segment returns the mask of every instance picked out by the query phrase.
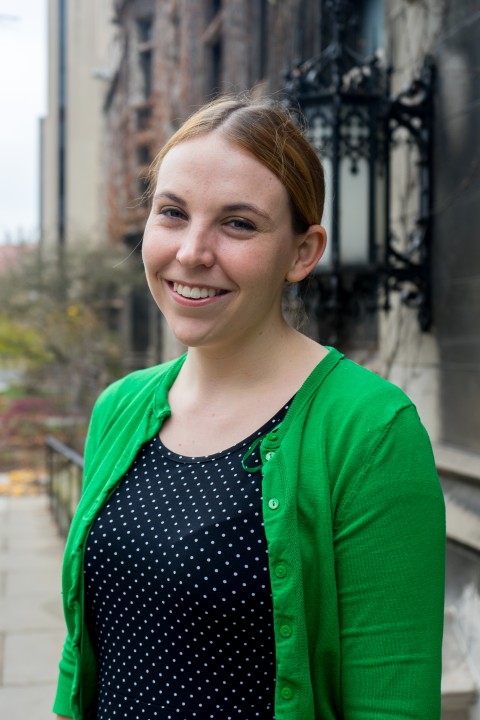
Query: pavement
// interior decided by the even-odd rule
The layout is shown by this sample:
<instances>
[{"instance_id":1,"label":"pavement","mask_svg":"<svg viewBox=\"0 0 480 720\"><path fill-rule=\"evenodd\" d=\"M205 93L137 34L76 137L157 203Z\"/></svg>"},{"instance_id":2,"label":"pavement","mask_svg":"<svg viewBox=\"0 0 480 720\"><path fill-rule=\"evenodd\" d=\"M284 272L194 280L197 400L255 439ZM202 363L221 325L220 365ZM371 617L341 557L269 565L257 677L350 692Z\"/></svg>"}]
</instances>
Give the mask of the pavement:
<instances>
[{"instance_id":1,"label":"pavement","mask_svg":"<svg viewBox=\"0 0 480 720\"><path fill-rule=\"evenodd\" d=\"M51 709L55 693L57 669L65 634L61 601L61 567L64 543L50 514L47 494L21 496L0 495L0 718L7 720L42 720L53 718Z\"/></svg>"}]
</instances>

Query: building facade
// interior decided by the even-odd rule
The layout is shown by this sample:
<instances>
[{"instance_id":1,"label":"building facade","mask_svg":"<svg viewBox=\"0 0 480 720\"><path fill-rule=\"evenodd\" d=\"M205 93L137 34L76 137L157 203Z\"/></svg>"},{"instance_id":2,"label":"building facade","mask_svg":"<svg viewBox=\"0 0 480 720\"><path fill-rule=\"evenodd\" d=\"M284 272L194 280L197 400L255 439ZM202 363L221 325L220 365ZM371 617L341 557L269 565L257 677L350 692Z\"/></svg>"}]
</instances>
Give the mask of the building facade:
<instances>
[{"instance_id":1,"label":"building facade","mask_svg":"<svg viewBox=\"0 0 480 720\"><path fill-rule=\"evenodd\" d=\"M105 82L108 78L111 48L113 7L111 0L90 0L80 3L69 0L48 0L48 114L42 124L41 201L41 244L45 252L81 245L97 245L105 239L106 212L104 187L105 141L103 106L105 91Z\"/></svg>"}]
</instances>

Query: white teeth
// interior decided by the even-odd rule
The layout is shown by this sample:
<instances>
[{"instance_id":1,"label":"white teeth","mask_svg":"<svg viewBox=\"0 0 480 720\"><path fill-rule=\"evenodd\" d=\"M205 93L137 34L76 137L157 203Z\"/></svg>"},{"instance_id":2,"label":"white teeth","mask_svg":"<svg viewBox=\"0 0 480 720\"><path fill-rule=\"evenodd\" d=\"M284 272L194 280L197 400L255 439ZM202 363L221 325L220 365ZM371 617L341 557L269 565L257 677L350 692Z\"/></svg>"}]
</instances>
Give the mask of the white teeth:
<instances>
[{"instance_id":1,"label":"white teeth","mask_svg":"<svg viewBox=\"0 0 480 720\"><path fill-rule=\"evenodd\" d=\"M186 298L199 299L203 299L209 297L213 297L218 294L220 294L220 291L213 288L207 288L191 287L175 282L173 284L174 291Z\"/></svg>"}]
</instances>

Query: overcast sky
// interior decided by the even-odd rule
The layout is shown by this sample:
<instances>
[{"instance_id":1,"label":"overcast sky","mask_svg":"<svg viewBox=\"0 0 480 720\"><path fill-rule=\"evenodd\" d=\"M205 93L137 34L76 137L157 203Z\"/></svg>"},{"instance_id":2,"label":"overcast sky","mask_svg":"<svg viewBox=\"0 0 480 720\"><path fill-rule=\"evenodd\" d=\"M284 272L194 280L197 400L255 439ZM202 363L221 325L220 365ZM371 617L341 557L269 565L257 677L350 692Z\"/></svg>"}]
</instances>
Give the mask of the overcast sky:
<instances>
[{"instance_id":1,"label":"overcast sky","mask_svg":"<svg viewBox=\"0 0 480 720\"><path fill-rule=\"evenodd\" d=\"M46 14L47 0L0 0L0 244L9 237L15 241L24 235L28 239L36 239L38 235L39 118L46 114Z\"/></svg>"}]
</instances>

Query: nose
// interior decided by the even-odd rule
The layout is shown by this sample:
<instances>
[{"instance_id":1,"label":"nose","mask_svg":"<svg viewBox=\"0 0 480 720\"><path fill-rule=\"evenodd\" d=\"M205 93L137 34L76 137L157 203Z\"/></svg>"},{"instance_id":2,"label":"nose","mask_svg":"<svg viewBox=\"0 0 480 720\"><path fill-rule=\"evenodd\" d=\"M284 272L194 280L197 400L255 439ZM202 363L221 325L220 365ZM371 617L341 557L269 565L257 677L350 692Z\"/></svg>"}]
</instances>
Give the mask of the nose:
<instances>
[{"instance_id":1,"label":"nose","mask_svg":"<svg viewBox=\"0 0 480 720\"><path fill-rule=\"evenodd\" d=\"M182 265L188 267L195 267L200 265L211 267L215 262L212 244L212 239L207 229L199 227L190 227L183 236L179 247L176 256L177 261Z\"/></svg>"}]
</instances>

